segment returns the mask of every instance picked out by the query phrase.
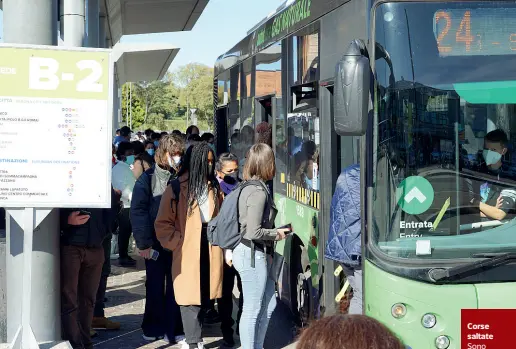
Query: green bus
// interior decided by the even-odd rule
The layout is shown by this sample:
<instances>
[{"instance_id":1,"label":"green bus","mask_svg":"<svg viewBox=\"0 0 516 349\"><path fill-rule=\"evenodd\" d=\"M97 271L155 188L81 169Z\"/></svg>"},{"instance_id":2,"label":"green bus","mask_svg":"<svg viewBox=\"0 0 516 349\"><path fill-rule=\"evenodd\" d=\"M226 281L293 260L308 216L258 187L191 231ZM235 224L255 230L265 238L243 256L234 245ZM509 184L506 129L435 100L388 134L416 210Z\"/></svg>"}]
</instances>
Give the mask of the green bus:
<instances>
[{"instance_id":1,"label":"green bus","mask_svg":"<svg viewBox=\"0 0 516 349\"><path fill-rule=\"evenodd\" d=\"M337 309L336 298L344 282L333 274L339 265L323 257L330 224L331 201L337 179L342 169L360 162L363 187L363 281L364 312L386 324L411 348L460 348L461 308L515 308L511 295L516 290L515 255L516 142L516 64L516 5L515 1L427 1L299 0L288 2L250 31L248 36L216 61L214 86L217 147L219 151L234 150L241 156L253 141L255 127L265 120L272 125L278 172L273 185L275 199L279 209L278 224L293 223L295 234L276 249L286 257L282 280L278 286L279 297L289 305L301 325Z\"/></svg>"}]
</instances>

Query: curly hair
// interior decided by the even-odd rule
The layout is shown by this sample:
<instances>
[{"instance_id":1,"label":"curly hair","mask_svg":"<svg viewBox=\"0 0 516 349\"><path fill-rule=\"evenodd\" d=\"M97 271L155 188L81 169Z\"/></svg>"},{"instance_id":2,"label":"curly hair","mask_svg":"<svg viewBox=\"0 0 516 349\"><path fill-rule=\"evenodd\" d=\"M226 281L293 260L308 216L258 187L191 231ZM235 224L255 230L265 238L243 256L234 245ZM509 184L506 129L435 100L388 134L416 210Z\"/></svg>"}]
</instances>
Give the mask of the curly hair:
<instances>
[{"instance_id":1,"label":"curly hair","mask_svg":"<svg viewBox=\"0 0 516 349\"><path fill-rule=\"evenodd\" d=\"M162 137L159 144L155 154L155 160L157 164L164 168L170 169L167 156L167 152L172 156L184 153L185 145L183 138L179 136L175 135L168 135Z\"/></svg>"},{"instance_id":2,"label":"curly hair","mask_svg":"<svg viewBox=\"0 0 516 349\"><path fill-rule=\"evenodd\" d=\"M324 349L329 348L352 349L403 349L404 347L399 339L386 327L375 319L362 315L336 315L323 318L314 323L303 332L297 345L297 349Z\"/></svg>"}]
</instances>

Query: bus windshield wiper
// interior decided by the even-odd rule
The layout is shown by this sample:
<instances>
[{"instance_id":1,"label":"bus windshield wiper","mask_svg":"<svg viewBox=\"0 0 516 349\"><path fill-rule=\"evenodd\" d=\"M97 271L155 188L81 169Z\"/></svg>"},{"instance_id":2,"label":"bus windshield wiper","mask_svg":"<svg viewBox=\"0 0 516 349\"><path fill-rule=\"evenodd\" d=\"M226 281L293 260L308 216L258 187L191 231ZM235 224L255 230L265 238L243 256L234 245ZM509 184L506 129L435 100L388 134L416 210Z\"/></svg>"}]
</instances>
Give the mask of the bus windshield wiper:
<instances>
[{"instance_id":1,"label":"bus windshield wiper","mask_svg":"<svg viewBox=\"0 0 516 349\"><path fill-rule=\"evenodd\" d=\"M434 269L429 271L429 277L435 281L442 281L455 279L473 275L511 262L516 260L516 253L512 252L506 253L489 253L472 255L476 258L484 258L484 259L463 265L458 266L447 269Z\"/></svg>"}]
</instances>

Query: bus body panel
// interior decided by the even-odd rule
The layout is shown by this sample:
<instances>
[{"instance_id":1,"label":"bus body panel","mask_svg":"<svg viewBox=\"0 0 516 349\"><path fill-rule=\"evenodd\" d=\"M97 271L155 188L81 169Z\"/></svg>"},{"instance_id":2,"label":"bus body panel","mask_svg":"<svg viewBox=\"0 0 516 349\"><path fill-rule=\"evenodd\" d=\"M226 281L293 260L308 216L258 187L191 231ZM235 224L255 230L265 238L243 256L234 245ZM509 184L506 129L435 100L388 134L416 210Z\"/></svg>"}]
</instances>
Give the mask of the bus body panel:
<instances>
[{"instance_id":1,"label":"bus body panel","mask_svg":"<svg viewBox=\"0 0 516 349\"><path fill-rule=\"evenodd\" d=\"M391 274L377 267L370 262L365 261L364 286L366 290L365 304L365 314L375 318L383 323L399 336L403 343L414 349L436 347L432 344L439 335L447 335L450 339L450 345L448 349L460 349L461 309L477 308L477 291L475 285L471 284L459 285L434 285L415 281ZM400 302L406 306L407 312L405 316L396 320L391 313L392 306ZM421 323L422 317L428 313L434 314L437 319L436 325L430 329L424 328ZM488 285L487 289L493 289L493 285Z\"/></svg>"}]
</instances>

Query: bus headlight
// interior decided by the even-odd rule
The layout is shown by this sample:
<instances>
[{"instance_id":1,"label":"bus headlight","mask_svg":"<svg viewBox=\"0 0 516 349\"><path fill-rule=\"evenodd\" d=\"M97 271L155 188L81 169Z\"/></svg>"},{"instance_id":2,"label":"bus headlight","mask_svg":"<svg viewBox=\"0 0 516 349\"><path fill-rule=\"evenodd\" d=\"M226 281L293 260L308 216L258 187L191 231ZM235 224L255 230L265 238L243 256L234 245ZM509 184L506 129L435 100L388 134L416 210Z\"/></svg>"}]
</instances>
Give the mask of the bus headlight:
<instances>
[{"instance_id":1,"label":"bus headlight","mask_svg":"<svg viewBox=\"0 0 516 349\"><path fill-rule=\"evenodd\" d=\"M437 349L446 349L449 347L450 343L450 341L448 337L444 335L440 335L442 336L437 337L435 341L435 345Z\"/></svg>"},{"instance_id":2,"label":"bus headlight","mask_svg":"<svg viewBox=\"0 0 516 349\"><path fill-rule=\"evenodd\" d=\"M433 328L436 324L436 319L435 315L428 313L424 315L423 316L421 322L423 326L424 327L428 329Z\"/></svg>"},{"instance_id":3,"label":"bus headlight","mask_svg":"<svg viewBox=\"0 0 516 349\"><path fill-rule=\"evenodd\" d=\"M393 317L398 319L404 317L406 314L407 310L405 305L401 303L396 303L398 304L394 304L391 309L391 313Z\"/></svg>"}]
</instances>

